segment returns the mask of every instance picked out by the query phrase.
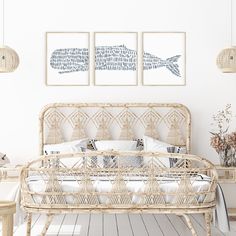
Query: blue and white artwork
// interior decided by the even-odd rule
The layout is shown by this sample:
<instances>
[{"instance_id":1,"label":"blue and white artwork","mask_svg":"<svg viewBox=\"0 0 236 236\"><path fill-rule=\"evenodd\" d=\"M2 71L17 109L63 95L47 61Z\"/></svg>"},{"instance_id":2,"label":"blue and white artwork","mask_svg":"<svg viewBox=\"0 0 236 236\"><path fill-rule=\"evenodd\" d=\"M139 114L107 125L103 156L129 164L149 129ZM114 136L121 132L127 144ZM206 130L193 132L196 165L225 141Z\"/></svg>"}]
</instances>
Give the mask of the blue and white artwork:
<instances>
[{"instance_id":1,"label":"blue and white artwork","mask_svg":"<svg viewBox=\"0 0 236 236\"><path fill-rule=\"evenodd\" d=\"M138 65L138 56L137 33L131 32L96 32L94 39L95 46L94 55L94 67L95 85L137 85Z\"/></svg>"},{"instance_id":2,"label":"blue and white artwork","mask_svg":"<svg viewBox=\"0 0 236 236\"><path fill-rule=\"evenodd\" d=\"M161 68L167 69L171 73L175 76L177 77L181 77L178 61L181 56L182 55L175 55L169 58L163 59L159 58L159 57L146 52L144 52L143 55L143 70L157 70Z\"/></svg>"},{"instance_id":3,"label":"blue and white artwork","mask_svg":"<svg viewBox=\"0 0 236 236\"><path fill-rule=\"evenodd\" d=\"M95 52L95 70L122 70L124 71L129 70L136 71L137 67L137 51L128 48L124 45L114 45L112 46L100 46L96 47Z\"/></svg>"},{"instance_id":4,"label":"blue and white artwork","mask_svg":"<svg viewBox=\"0 0 236 236\"><path fill-rule=\"evenodd\" d=\"M144 32L142 35L142 52L138 50L137 33L131 32L96 32L94 35L94 50L92 54L93 58L94 78L95 85L138 85L138 65L142 65L142 77L143 85L185 85L185 33L181 32ZM47 32L47 51L46 58L47 64L46 68L47 74L46 80L48 85L89 85L90 65L90 34L87 32L77 32L65 33Z\"/></svg>"},{"instance_id":5,"label":"blue and white artwork","mask_svg":"<svg viewBox=\"0 0 236 236\"><path fill-rule=\"evenodd\" d=\"M88 71L89 67L89 50L86 48L66 48L64 49L57 49L52 52L50 60L50 65L53 69L57 70L59 74L67 73Z\"/></svg>"},{"instance_id":6,"label":"blue and white artwork","mask_svg":"<svg viewBox=\"0 0 236 236\"><path fill-rule=\"evenodd\" d=\"M89 48L90 34L87 32L68 32L64 33L56 32L47 32L47 53L46 57L47 65L46 69L47 71L47 77L46 79L47 85L89 85L89 73L90 75L89 64L90 59L89 56Z\"/></svg>"},{"instance_id":7,"label":"blue and white artwork","mask_svg":"<svg viewBox=\"0 0 236 236\"><path fill-rule=\"evenodd\" d=\"M95 52L95 70L131 70L135 71L137 66L137 51L129 49L124 45L119 45L117 46L102 46L96 47ZM89 53L88 49L84 48L69 48L65 49L56 49L52 54L50 60L50 65L52 68L57 70L59 74L66 73L71 73L81 71L87 71L89 67ZM178 77L181 77L179 69L178 60L182 55L176 55L172 57L166 59L162 59L157 56L151 54L147 52L144 52L143 57L143 70L156 70L164 67L172 73Z\"/></svg>"},{"instance_id":8,"label":"blue and white artwork","mask_svg":"<svg viewBox=\"0 0 236 236\"><path fill-rule=\"evenodd\" d=\"M142 66L142 77L143 85L185 85L185 40L186 36L184 32L144 32L142 36L143 51Z\"/></svg>"}]
</instances>

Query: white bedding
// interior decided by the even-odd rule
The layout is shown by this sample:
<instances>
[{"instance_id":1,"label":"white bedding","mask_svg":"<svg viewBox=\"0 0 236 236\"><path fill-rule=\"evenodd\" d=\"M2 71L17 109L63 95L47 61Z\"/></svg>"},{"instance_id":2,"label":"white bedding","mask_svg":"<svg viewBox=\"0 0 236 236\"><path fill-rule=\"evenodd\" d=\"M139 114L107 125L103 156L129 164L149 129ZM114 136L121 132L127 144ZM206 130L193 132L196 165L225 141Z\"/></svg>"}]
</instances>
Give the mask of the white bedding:
<instances>
[{"instance_id":1,"label":"white bedding","mask_svg":"<svg viewBox=\"0 0 236 236\"><path fill-rule=\"evenodd\" d=\"M215 213L214 222L219 229L223 232L229 232L230 228L229 224L226 204L224 199L224 195L222 190L219 184L217 185L216 198L216 208ZM32 176L34 177L29 177L28 180L29 186L32 191L36 190L37 191L41 191L45 190L45 183L42 183L42 177L36 176ZM13 194L14 198L14 199L17 203L18 207L20 205L19 182L14 188ZM16 219L15 224L23 223L24 221L24 215L22 211L18 208L17 209ZM64 190L65 192L67 188L67 191L72 189L74 185L74 181L64 181L63 184L65 184ZM200 177L200 181L195 183L196 189L200 190L206 187L205 183L206 182L201 180L202 178ZM169 188L169 191L174 189L173 187L173 183L168 182L165 185L166 192ZM96 185L96 186L100 188L104 191L105 187L111 188L111 185L107 184L100 184L104 186L102 187L104 188L99 187L99 180ZM135 181L133 184L133 190L137 190L138 186L142 186L141 182L135 184ZM205 178L207 180L206 175ZM2 191L5 192L7 191ZM70 200L69 198L68 201Z\"/></svg>"},{"instance_id":2,"label":"white bedding","mask_svg":"<svg viewBox=\"0 0 236 236\"><path fill-rule=\"evenodd\" d=\"M98 198L99 204L109 204L106 194L112 191L113 181L112 177L91 177L92 185L89 190L93 192L99 192ZM131 202L134 204L141 204L141 198L138 193L141 193L145 191L145 181L148 179L145 177L127 177L124 179L126 183L125 191L132 193L131 198ZM159 177L155 179L158 180L159 188L164 194L164 199L165 203L175 203L176 197L170 194L179 191L179 180L169 177ZM210 184L208 176L199 175L191 177L191 181L193 188L194 192L200 193L197 195L197 201L200 203L204 201L205 196L201 192L208 190ZM63 192L71 192L75 193L81 191L80 177L72 176L61 176L57 178L60 183L60 186ZM47 179L40 176L30 176L27 180L30 191L32 191L36 193L45 192L47 183ZM71 204L73 203L73 196L66 195L65 199L66 203ZM39 196L34 196L34 201L37 203L41 203L43 197Z\"/></svg>"}]
</instances>

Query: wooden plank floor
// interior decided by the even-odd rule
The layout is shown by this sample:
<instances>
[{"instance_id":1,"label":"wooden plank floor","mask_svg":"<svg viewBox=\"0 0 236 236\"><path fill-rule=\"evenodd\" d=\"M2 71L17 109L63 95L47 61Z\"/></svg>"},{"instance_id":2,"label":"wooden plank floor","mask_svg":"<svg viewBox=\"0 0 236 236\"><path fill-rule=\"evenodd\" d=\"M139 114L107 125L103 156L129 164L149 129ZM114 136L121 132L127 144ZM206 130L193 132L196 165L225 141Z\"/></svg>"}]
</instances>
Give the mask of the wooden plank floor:
<instances>
[{"instance_id":1,"label":"wooden plank floor","mask_svg":"<svg viewBox=\"0 0 236 236\"><path fill-rule=\"evenodd\" d=\"M50 236L191 236L191 233L186 224L185 220L181 217L173 215L153 214L73 214L63 215L65 214L55 216L49 228L47 235ZM45 215L40 215L34 214L32 221L32 236L39 236L42 229L46 218ZM193 224L199 236L205 236L205 228L203 218L201 215L192 215L191 218ZM236 221L231 222L231 232L224 234L216 228L212 226L212 236L231 236L236 235ZM14 228L14 236L21 236L26 235L26 224L24 224ZM1 232L1 226L0 228L0 234Z\"/></svg>"}]
</instances>

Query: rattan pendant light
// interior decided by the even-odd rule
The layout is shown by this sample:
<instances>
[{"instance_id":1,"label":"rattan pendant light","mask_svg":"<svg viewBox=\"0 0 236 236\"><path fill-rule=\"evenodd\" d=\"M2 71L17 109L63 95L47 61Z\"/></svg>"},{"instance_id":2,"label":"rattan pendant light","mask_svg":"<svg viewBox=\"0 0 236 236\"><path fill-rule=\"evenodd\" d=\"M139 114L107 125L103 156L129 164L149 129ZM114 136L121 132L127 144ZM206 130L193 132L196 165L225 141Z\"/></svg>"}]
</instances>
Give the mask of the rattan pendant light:
<instances>
[{"instance_id":1,"label":"rattan pendant light","mask_svg":"<svg viewBox=\"0 0 236 236\"><path fill-rule=\"evenodd\" d=\"M236 46L233 46L233 32L232 34L233 28L233 0L230 0L231 5L230 6L231 13L230 16L231 20L230 24L230 31L231 43L231 47L223 49L219 54L217 58L216 63L219 69L224 73L236 73Z\"/></svg>"},{"instance_id":2,"label":"rattan pendant light","mask_svg":"<svg viewBox=\"0 0 236 236\"><path fill-rule=\"evenodd\" d=\"M4 16L5 11L4 0L2 0L2 45L0 45L0 73L3 73L12 72L18 67L19 63L19 57L17 53L11 48L5 45L5 41L4 28L5 25L4 24L5 17Z\"/></svg>"}]
</instances>

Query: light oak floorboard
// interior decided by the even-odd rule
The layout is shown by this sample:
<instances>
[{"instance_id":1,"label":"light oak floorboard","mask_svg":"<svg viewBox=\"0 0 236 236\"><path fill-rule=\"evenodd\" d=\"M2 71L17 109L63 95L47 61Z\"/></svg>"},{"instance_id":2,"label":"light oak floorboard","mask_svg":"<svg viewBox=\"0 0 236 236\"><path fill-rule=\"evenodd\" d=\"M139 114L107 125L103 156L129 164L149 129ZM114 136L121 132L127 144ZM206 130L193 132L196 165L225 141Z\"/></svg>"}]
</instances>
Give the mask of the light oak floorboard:
<instances>
[{"instance_id":1,"label":"light oak floorboard","mask_svg":"<svg viewBox=\"0 0 236 236\"><path fill-rule=\"evenodd\" d=\"M192 217L200 226L201 228L202 226L203 230L206 230L205 222L203 214L193 214ZM223 236L224 234L218 229L212 225L211 228L212 235L217 236Z\"/></svg>"},{"instance_id":2,"label":"light oak floorboard","mask_svg":"<svg viewBox=\"0 0 236 236\"><path fill-rule=\"evenodd\" d=\"M182 234L183 235L188 236L192 236L191 232L188 227L180 218L180 216L177 216L173 214L168 214L167 216L174 228L175 228L176 232L181 232Z\"/></svg>"},{"instance_id":3,"label":"light oak floorboard","mask_svg":"<svg viewBox=\"0 0 236 236\"><path fill-rule=\"evenodd\" d=\"M127 214L116 214L117 223L118 233L119 236L134 236L131 226L129 218Z\"/></svg>"},{"instance_id":4,"label":"light oak floorboard","mask_svg":"<svg viewBox=\"0 0 236 236\"><path fill-rule=\"evenodd\" d=\"M88 236L103 236L104 232L103 234L104 223L103 214L91 214L91 218L89 228Z\"/></svg>"},{"instance_id":5,"label":"light oak floorboard","mask_svg":"<svg viewBox=\"0 0 236 236\"><path fill-rule=\"evenodd\" d=\"M63 223L61 226L59 233L59 235L74 235L74 231L76 223L77 218L77 214L66 214ZM75 235L77 236L79 234Z\"/></svg>"},{"instance_id":6,"label":"light oak floorboard","mask_svg":"<svg viewBox=\"0 0 236 236\"><path fill-rule=\"evenodd\" d=\"M118 236L118 231L116 218L115 214L105 214L103 215L104 223L104 235L102 236Z\"/></svg>"},{"instance_id":7,"label":"light oak floorboard","mask_svg":"<svg viewBox=\"0 0 236 236\"><path fill-rule=\"evenodd\" d=\"M31 233L31 235L35 235L34 236L39 234L40 231L41 233L43 226L43 222L44 222L46 218L45 215L36 214L32 216ZM14 236L25 236L26 234L26 224L27 223L23 224L17 227L16 228L14 232Z\"/></svg>"},{"instance_id":8,"label":"light oak floorboard","mask_svg":"<svg viewBox=\"0 0 236 236\"><path fill-rule=\"evenodd\" d=\"M180 236L190 236L191 234L183 217L173 215L153 214L69 214L67 215L59 215L55 216L48 230L47 236ZM34 214L32 218L32 228L31 235L36 236L40 235L46 219L45 215ZM195 229L199 236L205 236L205 224L203 215L199 214L193 214L190 218ZM212 225L212 236L236 236L236 222L231 222L231 232L227 233L223 233L218 229ZM14 227L14 236L22 236L26 235L26 224L23 224L18 227Z\"/></svg>"},{"instance_id":9,"label":"light oak floorboard","mask_svg":"<svg viewBox=\"0 0 236 236\"><path fill-rule=\"evenodd\" d=\"M54 216L52 221L47 231L47 236L55 236L60 235L60 230L63 224L64 224L64 220L66 216L65 214L59 214L61 215L56 215ZM46 220L46 216L45 219L41 224L40 227L39 227L38 223L35 227L43 228ZM38 232L37 236L40 235L41 231L40 229L36 232ZM31 235L33 236L33 234Z\"/></svg>"},{"instance_id":10,"label":"light oak floorboard","mask_svg":"<svg viewBox=\"0 0 236 236\"><path fill-rule=\"evenodd\" d=\"M143 221L140 215L141 214L128 214L130 223L131 223L132 230L134 235L137 236L149 236L148 232L146 228L146 226Z\"/></svg>"},{"instance_id":11,"label":"light oak floorboard","mask_svg":"<svg viewBox=\"0 0 236 236\"><path fill-rule=\"evenodd\" d=\"M192 221L193 226L198 234L199 235L205 235L206 233L206 231L205 226L203 221L201 226L197 221L196 221L192 215L190 217L191 223ZM185 222L184 218L181 217L182 221Z\"/></svg>"},{"instance_id":12,"label":"light oak floorboard","mask_svg":"<svg viewBox=\"0 0 236 236\"><path fill-rule=\"evenodd\" d=\"M158 222L156 220L153 214L140 214L140 216L142 219L145 225L148 232L149 236L164 236L163 232L162 232Z\"/></svg>"},{"instance_id":13,"label":"light oak floorboard","mask_svg":"<svg viewBox=\"0 0 236 236\"><path fill-rule=\"evenodd\" d=\"M89 227L91 218L91 214L87 214L81 213L83 214L78 214L77 220L76 223L74 230L74 235L85 236L87 236L89 231Z\"/></svg>"},{"instance_id":14,"label":"light oak floorboard","mask_svg":"<svg viewBox=\"0 0 236 236\"><path fill-rule=\"evenodd\" d=\"M167 216L163 214L155 214L154 216L159 225L161 229L161 230L165 236L167 235L170 236L180 236L180 235L176 230L171 222Z\"/></svg>"}]
</instances>

